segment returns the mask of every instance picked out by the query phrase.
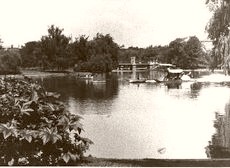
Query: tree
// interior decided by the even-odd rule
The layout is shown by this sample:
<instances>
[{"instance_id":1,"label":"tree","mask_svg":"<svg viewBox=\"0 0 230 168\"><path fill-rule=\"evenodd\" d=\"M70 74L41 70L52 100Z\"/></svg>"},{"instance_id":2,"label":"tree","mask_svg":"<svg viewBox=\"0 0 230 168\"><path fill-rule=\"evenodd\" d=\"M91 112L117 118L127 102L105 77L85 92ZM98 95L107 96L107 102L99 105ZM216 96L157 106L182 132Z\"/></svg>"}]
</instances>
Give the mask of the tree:
<instances>
[{"instance_id":1,"label":"tree","mask_svg":"<svg viewBox=\"0 0 230 168\"><path fill-rule=\"evenodd\" d=\"M194 36L190 36L188 40L185 38L178 38L170 43L169 46L170 49L169 54L169 63L171 63L176 65L179 67L186 69L188 68L193 69L201 67L205 65L206 64L205 55L205 54L202 48L202 45L198 38Z\"/></svg>"},{"instance_id":2,"label":"tree","mask_svg":"<svg viewBox=\"0 0 230 168\"><path fill-rule=\"evenodd\" d=\"M174 64L182 68L186 68L188 66L187 57L188 57L185 51L185 47L186 43L183 38L178 38L174 40L175 41L170 42L169 46L170 50L169 59L169 63Z\"/></svg>"},{"instance_id":3,"label":"tree","mask_svg":"<svg viewBox=\"0 0 230 168\"><path fill-rule=\"evenodd\" d=\"M114 65L115 67L117 64L118 58L118 53L119 45L114 42L112 37L108 34L104 35L99 33L98 32L95 38L91 41L89 45L90 45L90 55L93 56L99 54L106 54L110 55L111 58Z\"/></svg>"},{"instance_id":4,"label":"tree","mask_svg":"<svg viewBox=\"0 0 230 168\"><path fill-rule=\"evenodd\" d=\"M69 66L68 63L68 58L66 58L67 54L66 52L68 47L69 41L70 43L70 38L63 35L63 33L64 29L61 29L52 25L48 28L48 35L41 38L41 50L43 55L43 60L45 59L47 61L43 61L44 64L44 68L50 68L55 69L53 68L62 69L66 68Z\"/></svg>"},{"instance_id":5,"label":"tree","mask_svg":"<svg viewBox=\"0 0 230 168\"><path fill-rule=\"evenodd\" d=\"M230 1L228 0L207 0L206 3L210 8L211 6L211 11L213 12L213 16L210 20L206 28L207 31L211 40L213 40L214 50L215 57L219 57L215 60L220 60L221 64L219 65L222 66L225 70L226 75L228 70L229 72L230 62L230 36L229 31L230 27Z\"/></svg>"},{"instance_id":6,"label":"tree","mask_svg":"<svg viewBox=\"0 0 230 168\"><path fill-rule=\"evenodd\" d=\"M21 59L20 54L18 50L0 50L0 74L16 74L20 72L19 67L21 63Z\"/></svg>"},{"instance_id":7,"label":"tree","mask_svg":"<svg viewBox=\"0 0 230 168\"><path fill-rule=\"evenodd\" d=\"M89 50L88 37L85 37L85 35L83 35L81 36L75 40L75 42L73 44L73 54L75 54L75 57L76 55L78 61L80 61L84 62L88 60L89 58Z\"/></svg>"},{"instance_id":8,"label":"tree","mask_svg":"<svg viewBox=\"0 0 230 168\"><path fill-rule=\"evenodd\" d=\"M201 67L205 65L206 63L205 53L202 48L202 45L200 41L196 36L192 36L192 38L191 36L187 42L186 41L185 50L188 57L187 60L188 58L187 63L188 61L188 67L193 69Z\"/></svg>"},{"instance_id":9,"label":"tree","mask_svg":"<svg viewBox=\"0 0 230 168\"><path fill-rule=\"evenodd\" d=\"M118 54L119 46L114 42L112 37L109 34L105 35L98 33L97 33L96 37L93 38L93 40L87 42L88 37L87 39L83 36L81 36L80 40L76 42L75 46L76 46L75 50L78 55L78 67L75 68L76 71L80 71L101 72L110 72L113 68L117 67L118 61Z\"/></svg>"},{"instance_id":10,"label":"tree","mask_svg":"<svg viewBox=\"0 0 230 168\"><path fill-rule=\"evenodd\" d=\"M41 67L42 65L42 60L43 60L41 56L42 56L41 49L41 43L36 41L30 41L32 42L28 42L25 44L26 45L22 47L20 51L22 62L22 67Z\"/></svg>"}]
</instances>

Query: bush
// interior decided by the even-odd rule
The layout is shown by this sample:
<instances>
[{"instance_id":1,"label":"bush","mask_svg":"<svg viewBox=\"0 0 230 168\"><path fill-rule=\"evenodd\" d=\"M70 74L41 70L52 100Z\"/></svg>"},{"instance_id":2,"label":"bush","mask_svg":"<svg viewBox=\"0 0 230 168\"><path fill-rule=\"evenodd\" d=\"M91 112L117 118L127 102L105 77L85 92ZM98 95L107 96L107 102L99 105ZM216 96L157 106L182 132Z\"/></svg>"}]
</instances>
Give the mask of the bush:
<instances>
[{"instance_id":1,"label":"bush","mask_svg":"<svg viewBox=\"0 0 230 168\"><path fill-rule=\"evenodd\" d=\"M20 73L19 66L21 62L21 58L19 52L19 51L10 50L4 51L6 50L0 50L0 75L11 74L16 74Z\"/></svg>"},{"instance_id":2,"label":"bush","mask_svg":"<svg viewBox=\"0 0 230 168\"><path fill-rule=\"evenodd\" d=\"M90 60L86 62L80 62L78 66L74 68L74 71L88 72L99 73L103 73L110 72L112 71L113 63L110 55L108 54L102 54L100 55L95 55L91 56Z\"/></svg>"},{"instance_id":3,"label":"bush","mask_svg":"<svg viewBox=\"0 0 230 168\"><path fill-rule=\"evenodd\" d=\"M5 165L73 165L82 158L84 153L92 142L88 139L80 136L81 132L83 129L81 124L79 121L81 117L71 113L67 110L62 102L58 101L59 94L55 93L47 92L38 84L25 76L25 80L21 80L12 78L6 78L0 79L0 156L0 164Z\"/></svg>"}]
</instances>

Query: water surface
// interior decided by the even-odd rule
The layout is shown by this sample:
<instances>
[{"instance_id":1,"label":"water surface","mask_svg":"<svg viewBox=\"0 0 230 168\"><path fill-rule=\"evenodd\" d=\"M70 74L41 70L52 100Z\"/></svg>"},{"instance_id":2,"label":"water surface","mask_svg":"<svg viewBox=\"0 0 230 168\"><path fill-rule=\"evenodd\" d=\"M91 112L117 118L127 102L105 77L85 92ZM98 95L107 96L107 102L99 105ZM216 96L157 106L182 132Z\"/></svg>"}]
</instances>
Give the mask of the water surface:
<instances>
[{"instance_id":1,"label":"water surface","mask_svg":"<svg viewBox=\"0 0 230 168\"><path fill-rule=\"evenodd\" d=\"M91 81L77 79L72 76L58 77L47 77L42 79L43 83L47 90L62 93L61 99L67 103L71 112L81 115L84 119L82 121L85 131L83 134L94 142L87 154L97 157L110 158L177 158L184 159L207 158L206 147L209 141L213 142L217 144L217 140L213 140L213 135L217 133L221 128L218 129L213 126L217 119L217 113L223 116L229 113L228 106L230 98L230 85L228 81L224 82L218 82L214 81L210 82L204 80L189 82L184 82L176 87L170 88L166 85L162 84L131 84L127 81L131 74L114 74L109 76L106 83L94 83ZM224 135L220 133L216 136L219 142ZM218 145L230 146L230 140L229 143L219 143ZM229 123L226 118L222 123Z\"/></svg>"}]
</instances>

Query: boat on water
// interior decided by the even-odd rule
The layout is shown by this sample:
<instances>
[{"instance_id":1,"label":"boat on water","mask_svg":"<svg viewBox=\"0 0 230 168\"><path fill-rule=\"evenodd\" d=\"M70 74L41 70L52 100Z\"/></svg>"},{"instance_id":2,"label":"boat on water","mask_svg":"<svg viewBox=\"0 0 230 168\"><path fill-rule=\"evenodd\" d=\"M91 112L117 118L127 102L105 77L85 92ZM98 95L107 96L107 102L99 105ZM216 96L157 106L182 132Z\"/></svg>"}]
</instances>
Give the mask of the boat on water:
<instances>
[{"instance_id":1,"label":"boat on water","mask_svg":"<svg viewBox=\"0 0 230 168\"><path fill-rule=\"evenodd\" d=\"M167 70L167 74L164 78L162 82L163 83L170 89L172 88L176 88L179 89L181 87L182 81L181 77L183 76L183 70L181 69L174 69L168 68Z\"/></svg>"},{"instance_id":2,"label":"boat on water","mask_svg":"<svg viewBox=\"0 0 230 168\"><path fill-rule=\"evenodd\" d=\"M93 79L93 74L88 72L80 72L76 74L76 77L80 79Z\"/></svg>"},{"instance_id":3,"label":"boat on water","mask_svg":"<svg viewBox=\"0 0 230 168\"><path fill-rule=\"evenodd\" d=\"M181 77L183 76L183 70L181 69L174 69L168 68L167 70L167 74L164 78L164 82L171 81L180 81L181 80L182 81Z\"/></svg>"},{"instance_id":4,"label":"boat on water","mask_svg":"<svg viewBox=\"0 0 230 168\"><path fill-rule=\"evenodd\" d=\"M182 77L184 73L182 69L176 67L175 65L171 64L158 64L158 65L151 73L150 77L150 81L155 81L159 83L169 83L182 82L181 76Z\"/></svg>"}]
</instances>

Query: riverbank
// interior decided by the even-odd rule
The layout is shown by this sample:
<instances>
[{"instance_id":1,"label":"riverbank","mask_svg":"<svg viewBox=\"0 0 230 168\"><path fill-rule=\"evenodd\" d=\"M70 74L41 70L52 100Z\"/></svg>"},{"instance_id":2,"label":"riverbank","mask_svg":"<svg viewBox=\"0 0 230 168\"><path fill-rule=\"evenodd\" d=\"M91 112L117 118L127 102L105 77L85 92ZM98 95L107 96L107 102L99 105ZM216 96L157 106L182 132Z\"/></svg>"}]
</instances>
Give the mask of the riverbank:
<instances>
[{"instance_id":1,"label":"riverbank","mask_svg":"<svg viewBox=\"0 0 230 168\"><path fill-rule=\"evenodd\" d=\"M228 167L230 164L230 159L113 159L97 158L89 157L84 159L82 163L77 166L89 166L104 167L108 166L113 167L221 167Z\"/></svg>"},{"instance_id":2,"label":"riverbank","mask_svg":"<svg viewBox=\"0 0 230 168\"><path fill-rule=\"evenodd\" d=\"M11 77L20 78L24 76L31 77L35 77L40 76L38 77L54 76L64 76L70 73L71 72L64 72L50 71L46 71L30 70L21 70L21 73L20 74L10 75L11 74L7 75L0 75L0 77L5 77L3 76Z\"/></svg>"}]
</instances>

